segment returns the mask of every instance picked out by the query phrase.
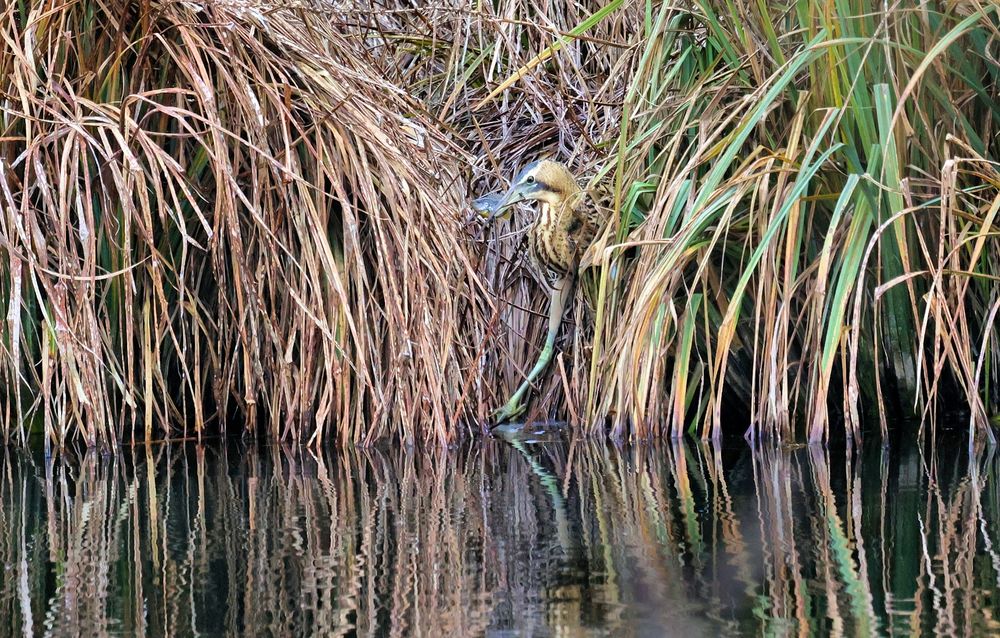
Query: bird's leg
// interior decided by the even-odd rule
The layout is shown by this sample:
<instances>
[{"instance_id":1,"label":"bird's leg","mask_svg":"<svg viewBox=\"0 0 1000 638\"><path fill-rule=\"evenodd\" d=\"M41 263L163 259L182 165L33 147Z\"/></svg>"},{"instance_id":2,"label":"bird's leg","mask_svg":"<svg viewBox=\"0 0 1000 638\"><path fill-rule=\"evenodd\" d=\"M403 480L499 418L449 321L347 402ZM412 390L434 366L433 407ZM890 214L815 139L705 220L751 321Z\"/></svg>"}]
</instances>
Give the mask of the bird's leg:
<instances>
[{"instance_id":1,"label":"bird's leg","mask_svg":"<svg viewBox=\"0 0 1000 638\"><path fill-rule=\"evenodd\" d=\"M533 383L537 379L550 363L554 353L555 341L562 321L562 317L569 294L571 281L571 277L564 277L554 283L550 299L548 322L548 329L545 344L535 364L524 381L510 398L505 405L494 413L494 418L498 423L507 421L516 417L525 411L526 405L523 401Z\"/></svg>"}]
</instances>

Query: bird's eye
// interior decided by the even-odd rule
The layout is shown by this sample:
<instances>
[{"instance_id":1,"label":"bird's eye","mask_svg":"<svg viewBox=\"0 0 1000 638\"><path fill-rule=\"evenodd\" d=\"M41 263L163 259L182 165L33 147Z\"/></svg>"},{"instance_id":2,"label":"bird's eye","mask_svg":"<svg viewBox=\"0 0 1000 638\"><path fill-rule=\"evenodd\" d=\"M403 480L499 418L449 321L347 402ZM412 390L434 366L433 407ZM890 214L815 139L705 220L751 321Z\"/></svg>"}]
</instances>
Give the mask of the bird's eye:
<instances>
[{"instance_id":1,"label":"bird's eye","mask_svg":"<svg viewBox=\"0 0 1000 638\"><path fill-rule=\"evenodd\" d=\"M533 175L526 177L526 182L530 184L535 182L535 178Z\"/></svg>"}]
</instances>

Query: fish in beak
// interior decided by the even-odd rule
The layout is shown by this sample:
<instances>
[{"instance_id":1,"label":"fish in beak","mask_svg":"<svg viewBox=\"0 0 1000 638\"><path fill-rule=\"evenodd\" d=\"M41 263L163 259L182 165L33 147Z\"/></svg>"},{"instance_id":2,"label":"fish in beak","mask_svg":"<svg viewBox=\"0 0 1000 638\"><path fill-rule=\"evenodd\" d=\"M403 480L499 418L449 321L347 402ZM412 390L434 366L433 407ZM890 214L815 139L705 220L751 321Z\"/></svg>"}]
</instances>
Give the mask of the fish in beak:
<instances>
[{"instance_id":1,"label":"fish in beak","mask_svg":"<svg viewBox=\"0 0 1000 638\"><path fill-rule=\"evenodd\" d=\"M472 207L482 218L489 219L493 216L494 211L498 210L498 204L503 200L503 194L500 192L492 192L473 200Z\"/></svg>"},{"instance_id":2,"label":"fish in beak","mask_svg":"<svg viewBox=\"0 0 1000 638\"><path fill-rule=\"evenodd\" d=\"M524 192L523 184L519 182L515 182L511 187L495 205L490 212L489 219L491 221L516 204L526 199Z\"/></svg>"}]
</instances>

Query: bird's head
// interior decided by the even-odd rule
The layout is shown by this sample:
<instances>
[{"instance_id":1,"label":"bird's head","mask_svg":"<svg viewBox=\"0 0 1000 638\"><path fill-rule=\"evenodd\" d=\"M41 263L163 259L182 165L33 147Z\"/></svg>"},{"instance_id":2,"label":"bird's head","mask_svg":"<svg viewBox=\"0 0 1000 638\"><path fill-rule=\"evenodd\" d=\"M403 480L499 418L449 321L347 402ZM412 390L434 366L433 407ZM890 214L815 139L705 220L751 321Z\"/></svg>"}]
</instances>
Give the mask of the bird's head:
<instances>
[{"instance_id":1,"label":"bird's head","mask_svg":"<svg viewBox=\"0 0 1000 638\"><path fill-rule=\"evenodd\" d=\"M509 190L495 204L491 201L483 206L491 219L498 216L504 216L511 207L519 202L529 200L545 202L553 205L557 205L578 194L580 189L573 175L563 164L549 160L538 160L527 165L517 174Z\"/></svg>"}]
</instances>

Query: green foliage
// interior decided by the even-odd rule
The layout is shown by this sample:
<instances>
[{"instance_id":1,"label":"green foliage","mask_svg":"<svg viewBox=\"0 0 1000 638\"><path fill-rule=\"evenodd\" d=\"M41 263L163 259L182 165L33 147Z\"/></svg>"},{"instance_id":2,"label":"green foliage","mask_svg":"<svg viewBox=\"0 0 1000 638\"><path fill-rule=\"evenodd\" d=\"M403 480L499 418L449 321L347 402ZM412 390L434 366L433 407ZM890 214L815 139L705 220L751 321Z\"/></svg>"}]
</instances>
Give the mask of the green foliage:
<instances>
[{"instance_id":1,"label":"green foliage","mask_svg":"<svg viewBox=\"0 0 1000 638\"><path fill-rule=\"evenodd\" d=\"M974 48L996 32L994 7L934 4L917 9L885 12L880 5L844 1L748 6L701 2L688 13L675 6L647 4L648 12L658 11L635 69L623 110L639 115L623 120L616 161L633 191L655 179L658 188L635 230L620 223L615 235L640 246L638 254L613 251L604 268L630 268L623 290L602 300L591 374L589 422L616 411L615 434L645 438L670 432L677 420L662 418L683 406L687 418L701 418L701 436L719 437L724 405L748 406L752 434L825 440L832 422L845 422L848 436L860 435L863 407L874 407L882 416L895 405L932 415L940 397L957 394L974 409L969 427L989 432L985 415L996 412L999 396L982 382L994 376L996 341L989 310L999 302L996 285L975 285L995 274L997 249L985 210L998 201L996 171L989 161L996 118L995 67ZM706 320L698 325L695 354L688 353L680 310L693 294L707 302ZM675 354L686 364L671 377L649 378L623 372ZM694 405L678 394L700 384ZM974 237L982 250L969 250Z\"/></svg>"}]
</instances>

